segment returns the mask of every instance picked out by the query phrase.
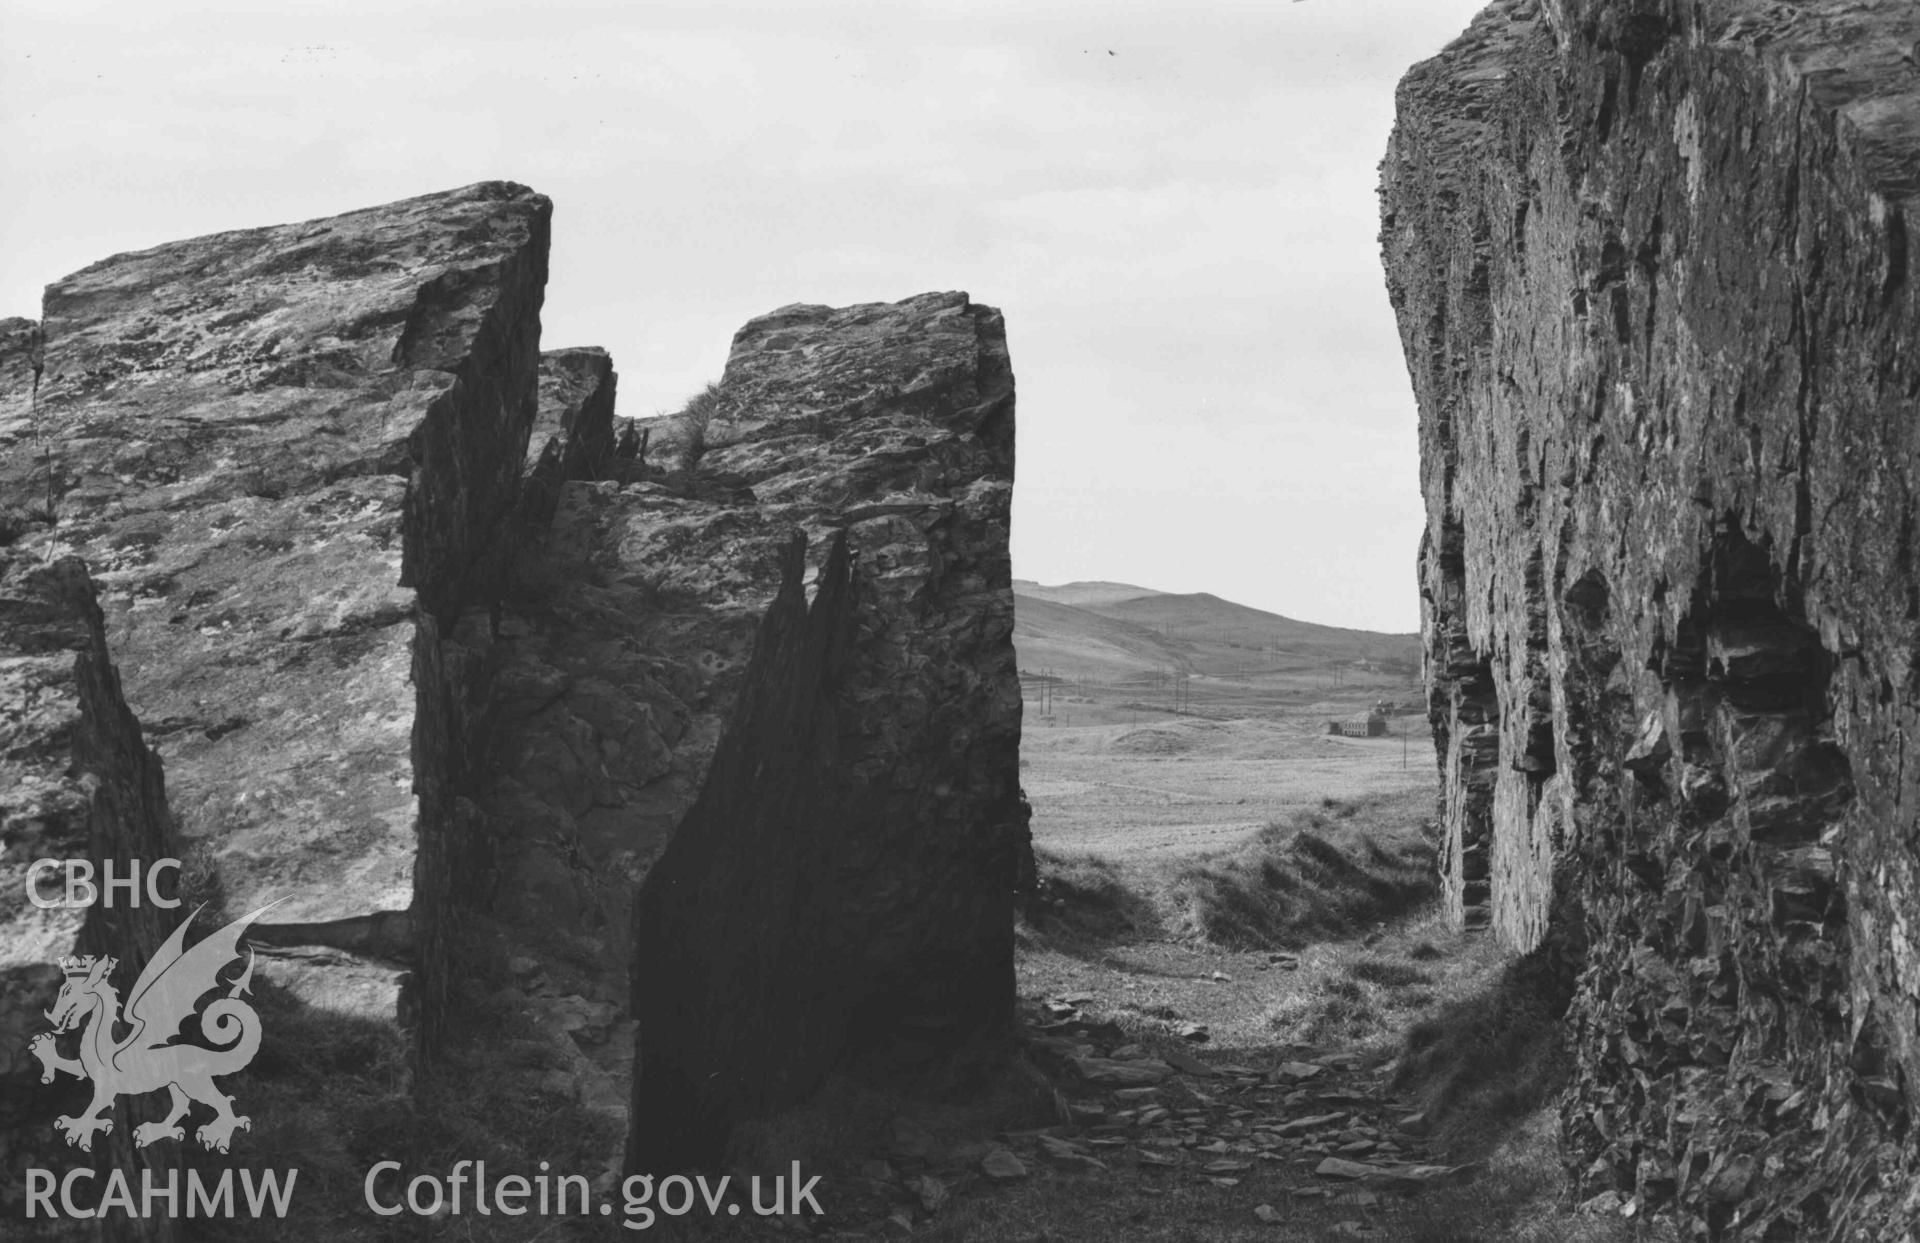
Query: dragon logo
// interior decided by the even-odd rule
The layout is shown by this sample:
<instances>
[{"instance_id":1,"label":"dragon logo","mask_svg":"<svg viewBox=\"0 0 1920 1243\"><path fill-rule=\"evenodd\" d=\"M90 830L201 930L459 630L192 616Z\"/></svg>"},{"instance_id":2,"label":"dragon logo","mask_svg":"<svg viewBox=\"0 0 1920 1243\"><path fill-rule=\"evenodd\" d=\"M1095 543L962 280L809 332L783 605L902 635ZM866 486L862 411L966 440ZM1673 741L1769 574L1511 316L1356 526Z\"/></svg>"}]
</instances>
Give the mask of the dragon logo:
<instances>
[{"instance_id":1,"label":"dragon logo","mask_svg":"<svg viewBox=\"0 0 1920 1243\"><path fill-rule=\"evenodd\" d=\"M43 1065L42 1084L61 1071L93 1082L93 1101L81 1115L59 1117L53 1125L83 1151L91 1151L95 1135L112 1131L111 1108L116 1097L168 1089L172 1101L164 1121L143 1123L134 1130L135 1146L143 1147L163 1139L184 1139L180 1123L194 1101L213 1108L216 1116L196 1131L206 1149L227 1152L234 1129L250 1129L250 1118L233 1113L232 1099L216 1086L213 1079L245 1068L259 1049L262 1025L254 1008L239 997L248 991L254 966L250 952L245 970L224 995L198 1012L202 1034L220 1047L174 1042L199 999L217 987L220 972L239 957L237 945L249 924L275 904L268 904L184 948L186 932L199 908L177 927L140 974L128 998L124 1015L110 978L118 960L88 956L60 960L66 979L47 1017L54 1030L35 1037L28 1049ZM78 1059L62 1057L55 1048L56 1036L82 1026Z\"/></svg>"}]
</instances>

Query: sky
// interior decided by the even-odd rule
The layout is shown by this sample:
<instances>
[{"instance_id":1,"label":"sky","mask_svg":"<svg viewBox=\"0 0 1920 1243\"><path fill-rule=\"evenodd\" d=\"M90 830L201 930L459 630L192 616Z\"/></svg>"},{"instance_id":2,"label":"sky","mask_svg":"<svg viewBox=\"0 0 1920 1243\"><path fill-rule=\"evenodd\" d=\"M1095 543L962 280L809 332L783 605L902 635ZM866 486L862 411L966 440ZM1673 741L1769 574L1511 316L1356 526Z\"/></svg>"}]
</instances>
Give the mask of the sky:
<instances>
[{"instance_id":1,"label":"sky","mask_svg":"<svg viewBox=\"0 0 1920 1243\"><path fill-rule=\"evenodd\" d=\"M621 414L669 413L722 370L732 333L749 318L792 302L846 305L956 288L1005 313L1019 398L1013 572L1048 584L1097 578L1216 595L1304 620L1393 632L1418 629L1415 558L1421 528L1415 407L1379 265L1375 187L1400 75L1462 30L1481 0L519 0L0 0L0 315L36 316L43 286L106 256L200 234L318 217L487 179L522 181L556 203L544 346L604 345L618 368Z\"/></svg>"}]
</instances>

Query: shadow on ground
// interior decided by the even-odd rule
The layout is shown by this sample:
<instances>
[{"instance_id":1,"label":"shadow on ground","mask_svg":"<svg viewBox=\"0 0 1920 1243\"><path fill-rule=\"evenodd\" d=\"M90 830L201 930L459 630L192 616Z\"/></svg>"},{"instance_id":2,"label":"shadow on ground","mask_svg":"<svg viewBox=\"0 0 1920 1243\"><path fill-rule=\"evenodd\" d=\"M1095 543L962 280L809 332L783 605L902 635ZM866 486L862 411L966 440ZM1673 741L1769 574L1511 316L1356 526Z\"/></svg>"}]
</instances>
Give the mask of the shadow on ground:
<instances>
[{"instance_id":1,"label":"shadow on ground","mask_svg":"<svg viewBox=\"0 0 1920 1243\"><path fill-rule=\"evenodd\" d=\"M1334 801L1257 835L1242 851L1182 864L1043 852L1041 890L1019 927L1020 1022L1001 1061L936 1086L849 1069L807 1107L743 1130L728 1164L736 1178L796 1161L821 1180L822 1216L804 1222L677 1220L675 1238L759 1237L802 1228L827 1237L1068 1243L1342 1239L1603 1243L1669 1239L1666 1225L1578 1214L1563 1202L1548 1101L1564 1075L1546 1006L1520 1004L1537 984L1484 937L1446 931L1434 909L1425 799Z\"/></svg>"}]
</instances>

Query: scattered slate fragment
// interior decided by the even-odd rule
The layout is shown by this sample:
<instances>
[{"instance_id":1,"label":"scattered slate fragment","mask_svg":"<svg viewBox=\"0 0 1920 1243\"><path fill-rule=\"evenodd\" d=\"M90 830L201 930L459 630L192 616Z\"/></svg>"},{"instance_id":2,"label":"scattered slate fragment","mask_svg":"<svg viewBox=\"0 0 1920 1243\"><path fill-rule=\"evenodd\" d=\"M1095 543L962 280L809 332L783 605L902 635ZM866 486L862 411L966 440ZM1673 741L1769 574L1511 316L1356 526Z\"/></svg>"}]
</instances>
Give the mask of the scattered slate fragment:
<instances>
[{"instance_id":1,"label":"scattered slate fragment","mask_svg":"<svg viewBox=\"0 0 1920 1243\"><path fill-rule=\"evenodd\" d=\"M1081 1076L1091 1082L1113 1085L1135 1087L1158 1084L1173 1073L1174 1067L1167 1062L1149 1058L1125 1061L1093 1057L1075 1057L1073 1061Z\"/></svg>"},{"instance_id":2,"label":"scattered slate fragment","mask_svg":"<svg viewBox=\"0 0 1920 1243\"><path fill-rule=\"evenodd\" d=\"M923 1209L930 1214L937 1212L950 1199L950 1192L941 1180L931 1175L922 1175L907 1182L907 1189L913 1193Z\"/></svg>"},{"instance_id":3,"label":"scattered slate fragment","mask_svg":"<svg viewBox=\"0 0 1920 1243\"><path fill-rule=\"evenodd\" d=\"M890 1149L894 1155L930 1161L938 1158L940 1143L926 1130L906 1117L898 1117L893 1120L890 1136Z\"/></svg>"},{"instance_id":4,"label":"scattered slate fragment","mask_svg":"<svg viewBox=\"0 0 1920 1243\"><path fill-rule=\"evenodd\" d=\"M1012 1152L1002 1147L991 1151L982 1158L980 1165L982 1172L995 1181L1008 1181L1027 1177L1028 1171L1024 1163Z\"/></svg>"},{"instance_id":5,"label":"scattered slate fragment","mask_svg":"<svg viewBox=\"0 0 1920 1243\"><path fill-rule=\"evenodd\" d=\"M1374 1167L1339 1157L1326 1157L1315 1167L1314 1172L1317 1176L1347 1180L1361 1180L1374 1176L1377 1172Z\"/></svg>"},{"instance_id":6,"label":"scattered slate fragment","mask_svg":"<svg viewBox=\"0 0 1920 1243\"><path fill-rule=\"evenodd\" d=\"M1199 1077L1212 1077L1215 1073L1214 1068L1207 1063L1179 1049L1172 1049L1165 1054L1164 1061L1182 1073Z\"/></svg>"},{"instance_id":7,"label":"scattered slate fragment","mask_svg":"<svg viewBox=\"0 0 1920 1243\"><path fill-rule=\"evenodd\" d=\"M1601 1192L1580 1203L1577 1211L1584 1214L1618 1214L1628 1201L1619 1191L1609 1189Z\"/></svg>"},{"instance_id":8,"label":"scattered slate fragment","mask_svg":"<svg viewBox=\"0 0 1920 1243\"><path fill-rule=\"evenodd\" d=\"M1054 1156L1050 1156L1049 1160L1058 1168L1081 1174L1091 1174L1107 1172L1109 1168L1104 1162L1090 1155L1078 1153L1071 1153Z\"/></svg>"}]
</instances>

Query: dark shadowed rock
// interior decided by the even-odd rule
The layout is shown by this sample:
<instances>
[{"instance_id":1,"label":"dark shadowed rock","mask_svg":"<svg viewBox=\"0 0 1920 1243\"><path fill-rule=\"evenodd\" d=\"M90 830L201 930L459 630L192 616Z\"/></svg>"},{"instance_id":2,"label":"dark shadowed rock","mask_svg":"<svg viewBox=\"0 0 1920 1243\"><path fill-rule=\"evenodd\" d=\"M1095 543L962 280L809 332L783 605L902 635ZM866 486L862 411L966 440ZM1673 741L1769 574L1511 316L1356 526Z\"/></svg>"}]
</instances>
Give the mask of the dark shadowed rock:
<instances>
[{"instance_id":1,"label":"dark shadowed rock","mask_svg":"<svg viewBox=\"0 0 1920 1243\"><path fill-rule=\"evenodd\" d=\"M614 466L613 416L617 378L610 357L603 349L589 347L544 352L540 361L538 414L528 442L526 479L523 484L522 520L530 530L543 533L553 518L562 484L570 480L593 480L607 477Z\"/></svg>"},{"instance_id":2,"label":"dark shadowed rock","mask_svg":"<svg viewBox=\"0 0 1920 1243\"><path fill-rule=\"evenodd\" d=\"M1016 774L1020 703L1011 644L1012 600L1006 538L1013 463L1013 385L1000 316L958 294L928 294L899 303L844 308L791 307L750 323L738 333L701 454L632 483L569 486L551 540L596 564L615 590L652 591L684 619L676 631L654 622L655 642L678 667L688 734L728 720L723 763L676 743L673 767L701 797L643 887L634 946L634 1006L642 1037L630 1163L641 1170L710 1159L731 1123L801 1099L835 1060L857 1047L909 1043L948 1048L999 1030L1012 1015L1011 892L1028 837ZM834 652L830 671L760 654L800 623L790 602L781 626L747 642L772 601L801 591L789 541L796 528L809 536L814 603L807 643L784 640L794 652ZM813 727L786 725L764 702L777 685L821 715ZM838 583L823 555L844 543L850 557L843 589ZM788 963L775 980L742 963ZM665 427L669 450L685 428Z\"/></svg>"},{"instance_id":3,"label":"dark shadowed rock","mask_svg":"<svg viewBox=\"0 0 1920 1243\"><path fill-rule=\"evenodd\" d=\"M1908 236L1920 194L1920 10L1905 2L1711 3L1501 0L1441 55L1407 74L1382 179L1383 251L1420 412L1428 530L1420 561L1432 715L1439 729L1451 909L1457 920L1487 919L1513 947L1578 947L1561 955L1578 1068L1561 1117L1581 1195L1678 1204L1706 1238L1898 1238L1920 1226L1910 1128L1920 1082L1920 855L1920 768L1905 759L1919 724L1920 571L1913 552L1920 378Z\"/></svg>"}]
</instances>

